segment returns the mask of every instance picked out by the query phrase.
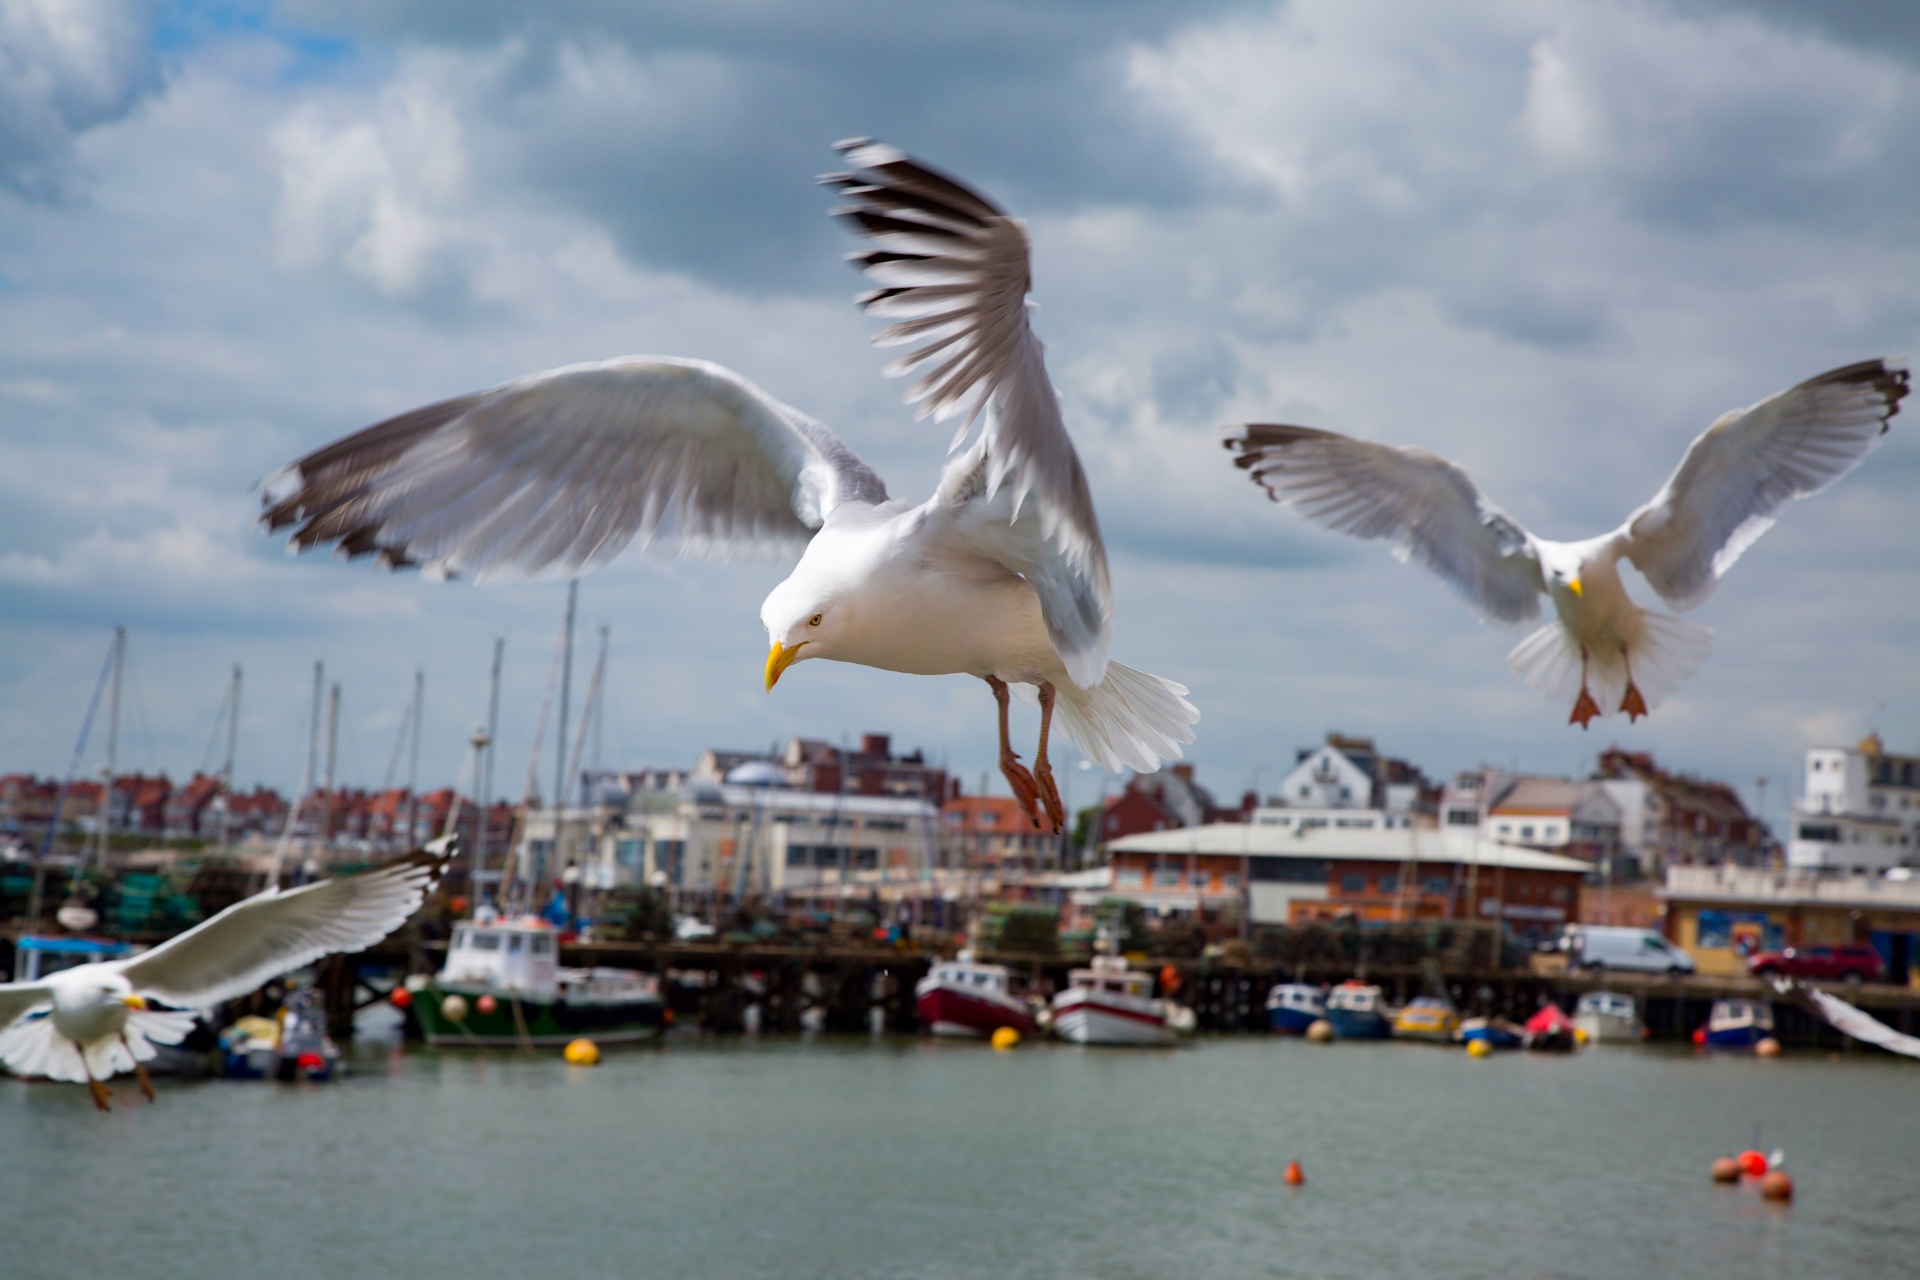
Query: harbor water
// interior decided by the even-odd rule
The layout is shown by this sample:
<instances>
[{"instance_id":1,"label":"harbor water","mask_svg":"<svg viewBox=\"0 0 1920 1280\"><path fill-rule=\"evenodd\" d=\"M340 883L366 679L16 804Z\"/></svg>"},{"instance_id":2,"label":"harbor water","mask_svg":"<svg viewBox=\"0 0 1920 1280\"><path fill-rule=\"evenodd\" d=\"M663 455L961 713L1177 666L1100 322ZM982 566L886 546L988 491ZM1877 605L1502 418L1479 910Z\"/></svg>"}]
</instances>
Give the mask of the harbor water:
<instances>
[{"instance_id":1,"label":"harbor water","mask_svg":"<svg viewBox=\"0 0 1920 1280\"><path fill-rule=\"evenodd\" d=\"M1884 1057L1704 1058L1673 1049L1603 1047L1564 1057L1510 1053L1483 1062L1442 1047L1221 1038L1174 1050L1096 1050L1039 1044L1000 1054L976 1045L909 1040L686 1039L607 1055L599 1068L566 1067L558 1054L430 1052L361 1040L348 1079L324 1086L164 1081L155 1105L118 1080L115 1111L98 1115L80 1087L0 1081L0 1205L7 1223L4 1273L15 1280L253 1275L291 1280L360 1276L697 1278L1224 1277L1882 1277L1912 1273L1920 1243L1920 1068ZM1785 1149L1799 1196L1787 1207L1708 1181L1709 1162L1756 1143ZM1308 1183L1290 1192L1282 1170L1297 1159Z\"/></svg>"}]
</instances>

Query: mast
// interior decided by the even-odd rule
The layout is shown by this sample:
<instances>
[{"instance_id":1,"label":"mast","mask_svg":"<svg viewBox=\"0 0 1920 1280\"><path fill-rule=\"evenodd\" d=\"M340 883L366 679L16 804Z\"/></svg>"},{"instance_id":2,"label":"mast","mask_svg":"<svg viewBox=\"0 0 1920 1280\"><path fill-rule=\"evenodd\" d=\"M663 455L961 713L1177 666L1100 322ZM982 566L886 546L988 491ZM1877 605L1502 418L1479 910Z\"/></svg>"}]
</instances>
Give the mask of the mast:
<instances>
[{"instance_id":1,"label":"mast","mask_svg":"<svg viewBox=\"0 0 1920 1280\"><path fill-rule=\"evenodd\" d=\"M92 725L118 649L119 639L116 635L116 640L97 678L72 756L58 791L43 842L34 863L34 871L25 928L29 933L37 927L44 896L46 859L50 856L73 779L82 761ZM20 962L16 956L16 976Z\"/></svg>"},{"instance_id":2,"label":"mast","mask_svg":"<svg viewBox=\"0 0 1920 1280\"><path fill-rule=\"evenodd\" d=\"M478 813L475 834L475 847L472 859L473 897L476 908L483 899L484 887L481 875L484 870L488 839L495 737L496 739L504 637L496 637L490 680L489 708L483 743L475 743L483 752L476 775Z\"/></svg>"},{"instance_id":3,"label":"mast","mask_svg":"<svg viewBox=\"0 0 1920 1280\"><path fill-rule=\"evenodd\" d=\"M568 761L567 734L570 706L573 644L576 612L578 579L569 579L562 642L562 668L556 742L556 781L553 793L553 804L556 811L563 810L569 790L566 778ZM556 826L555 853L560 853L558 831Z\"/></svg>"},{"instance_id":4,"label":"mast","mask_svg":"<svg viewBox=\"0 0 1920 1280\"><path fill-rule=\"evenodd\" d=\"M417 667L415 673L408 790L406 838L405 847L410 850L416 847L417 838L418 772L424 692L424 670Z\"/></svg>"},{"instance_id":5,"label":"mast","mask_svg":"<svg viewBox=\"0 0 1920 1280\"><path fill-rule=\"evenodd\" d=\"M103 785L95 845L98 866L105 868L113 806L112 800L117 761L117 745L126 638L126 627L118 624L115 629L109 702L109 717L106 756L103 772ZM83 859L82 870L88 864Z\"/></svg>"},{"instance_id":6,"label":"mast","mask_svg":"<svg viewBox=\"0 0 1920 1280\"><path fill-rule=\"evenodd\" d=\"M230 846L231 812L242 678L241 664L233 664L229 698L229 718L226 754L221 773L221 786L224 802L221 814L217 846L224 849Z\"/></svg>"},{"instance_id":7,"label":"mast","mask_svg":"<svg viewBox=\"0 0 1920 1280\"><path fill-rule=\"evenodd\" d=\"M331 847L333 836L332 820L335 806L335 776L341 693L341 686L337 682L332 685L329 698L327 740L322 807L321 843L323 847Z\"/></svg>"},{"instance_id":8,"label":"mast","mask_svg":"<svg viewBox=\"0 0 1920 1280\"><path fill-rule=\"evenodd\" d=\"M320 741L324 674L323 662L316 660L314 667L314 675L310 729L309 752L303 787L319 775L319 745Z\"/></svg>"}]
</instances>

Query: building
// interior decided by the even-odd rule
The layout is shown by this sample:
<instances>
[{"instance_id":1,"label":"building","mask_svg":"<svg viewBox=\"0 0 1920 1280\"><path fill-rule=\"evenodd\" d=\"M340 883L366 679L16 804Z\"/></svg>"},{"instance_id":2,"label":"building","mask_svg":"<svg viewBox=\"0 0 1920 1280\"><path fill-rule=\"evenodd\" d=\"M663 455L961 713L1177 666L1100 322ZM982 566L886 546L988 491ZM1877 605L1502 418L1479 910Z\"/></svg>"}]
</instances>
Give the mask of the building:
<instances>
[{"instance_id":1,"label":"building","mask_svg":"<svg viewBox=\"0 0 1920 1280\"><path fill-rule=\"evenodd\" d=\"M941 768L929 763L921 750L895 757L888 734L864 733L858 749L843 748L822 740L794 738L777 754L710 749L702 753L692 776L716 782L777 780L786 788L814 793L904 797L939 805L959 794L957 783ZM742 768L749 769L753 778L734 776Z\"/></svg>"},{"instance_id":2,"label":"building","mask_svg":"<svg viewBox=\"0 0 1920 1280\"><path fill-rule=\"evenodd\" d=\"M1315 809L1376 809L1400 813L1434 813L1440 793L1417 767L1403 760L1380 755L1372 739L1329 732L1323 745L1298 751L1295 766L1282 780L1268 805Z\"/></svg>"},{"instance_id":3,"label":"building","mask_svg":"<svg viewBox=\"0 0 1920 1280\"><path fill-rule=\"evenodd\" d=\"M1440 918L1500 919L1522 934L1551 934L1578 917L1582 881L1591 868L1582 860L1482 839L1462 853L1438 829L1383 813L1363 825L1358 814L1353 825L1218 824L1130 836L1109 845L1110 895L1131 898L1156 915L1197 913L1203 917L1230 910L1245 910L1253 923L1295 923L1336 918L1382 921Z\"/></svg>"},{"instance_id":4,"label":"building","mask_svg":"<svg viewBox=\"0 0 1920 1280\"><path fill-rule=\"evenodd\" d=\"M1659 766L1650 753L1628 752L1613 748L1600 754L1595 778L1621 811L1621 849L1652 875L1671 865L1717 864L1764 865L1773 860L1774 847L1763 824L1746 809L1737 792L1726 783L1673 772Z\"/></svg>"},{"instance_id":5,"label":"building","mask_svg":"<svg viewBox=\"0 0 1920 1280\"><path fill-rule=\"evenodd\" d=\"M1192 763L1176 763L1149 774L1135 774L1128 779L1119 795L1105 799L1100 813L1099 840L1106 842L1135 834L1202 825L1207 823L1244 821L1258 801L1251 792L1243 796L1239 809L1223 808L1210 791L1196 781Z\"/></svg>"},{"instance_id":6,"label":"building","mask_svg":"<svg viewBox=\"0 0 1920 1280\"><path fill-rule=\"evenodd\" d=\"M1510 778L1491 801L1481 830L1499 843L1522 845L1575 857L1596 866L1609 862L1621 851L1621 816L1619 806L1605 789L1593 783L1538 777Z\"/></svg>"},{"instance_id":7,"label":"building","mask_svg":"<svg viewBox=\"0 0 1920 1280\"><path fill-rule=\"evenodd\" d=\"M1746 972L1745 956L1759 950L1844 943L1870 943L1880 954L1890 982L1907 985L1920 978L1920 878L1898 869L1893 873L1844 874L1828 870L1781 870L1722 866L1671 866L1666 873L1667 931L1672 940L1692 954L1701 973L1727 975Z\"/></svg>"},{"instance_id":8,"label":"building","mask_svg":"<svg viewBox=\"0 0 1920 1280\"><path fill-rule=\"evenodd\" d=\"M1788 867L1859 874L1920 864L1920 756L1888 754L1878 734L1871 734L1853 748L1817 747L1806 752L1803 794L1793 816L1786 857Z\"/></svg>"}]
</instances>

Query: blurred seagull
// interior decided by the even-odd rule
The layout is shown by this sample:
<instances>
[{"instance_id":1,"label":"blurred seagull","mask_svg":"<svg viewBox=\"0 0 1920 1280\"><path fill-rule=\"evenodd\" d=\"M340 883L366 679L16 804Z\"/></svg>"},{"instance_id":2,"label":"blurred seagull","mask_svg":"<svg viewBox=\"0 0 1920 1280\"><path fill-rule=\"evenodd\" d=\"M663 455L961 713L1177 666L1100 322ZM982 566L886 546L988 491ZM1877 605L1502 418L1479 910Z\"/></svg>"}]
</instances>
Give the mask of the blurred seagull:
<instances>
[{"instance_id":1,"label":"blurred seagull","mask_svg":"<svg viewBox=\"0 0 1920 1280\"><path fill-rule=\"evenodd\" d=\"M760 615L771 643L763 674L768 691L792 663L820 657L920 675L971 674L988 682L999 705L999 766L1034 825L1060 831L1066 817L1046 754L1053 715L1091 760L1148 772L1180 754L1198 718L1181 685L1109 661L1114 626L1107 562L1089 489L1028 319L1029 245L1024 226L982 195L886 146L858 139L836 145L854 171L821 179L849 203L835 213L874 246L850 259L879 287L858 300L866 312L895 319L877 341L915 346L889 373L927 368L910 395L924 416L965 416L934 495L918 505L890 499L882 479L830 430L728 370L704 361L642 356L561 368L405 413L319 449L267 481L263 521L271 531L292 525L291 551L331 542L348 556L375 555L392 566L417 564L432 577L468 572L483 580L580 571L608 561L631 542L668 555L804 548L794 571L766 597ZM1032 772L1011 749L1007 719L1011 684L1036 685L1042 725Z\"/></svg>"},{"instance_id":2,"label":"blurred seagull","mask_svg":"<svg viewBox=\"0 0 1920 1280\"><path fill-rule=\"evenodd\" d=\"M276 886L234 904L199 925L154 948L125 959L76 966L35 981L0 984L0 1060L16 1075L86 1083L99 1110L110 1109L107 1079L131 1068L148 1100L155 1095L144 1064L156 1055L155 1045L177 1044L193 1028L194 1012L252 991L274 977L332 953L362 950L383 938L411 917L445 864L445 852L424 852L363 873L280 892ZM174 1008L152 1009L154 1000Z\"/></svg>"},{"instance_id":3,"label":"blurred seagull","mask_svg":"<svg viewBox=\"0 0 1920 1280\"><path fill-rule=\"evenodd\" d=\"M1364 538L1395 538L1395 555L1418 560L1447 580L1487 617L1512 624L1534 619L1544 592L1558 618L1524 638L1509 654L1509 670L1552 700L1574 699L1570 722L1585 726L1611 706L1637 720L1690 677L1711 650L1711 629L1635 605L1619 580L1617 561L1629 558L1670 606L1683 612L1701 603L1739 556L1769 528L1789 501L1820 492L1851 470L1879 443L1908 388L1908 372L1876 360L1833 370L1719 419L1696 439L1663 489L1610 534L1574 543L1538 539L1486 499L1458 464L1415 447L1397 448L1298 426L1248 425L1223 442L1268 494L1329 528Z\"/></svg>"}]
</instances>

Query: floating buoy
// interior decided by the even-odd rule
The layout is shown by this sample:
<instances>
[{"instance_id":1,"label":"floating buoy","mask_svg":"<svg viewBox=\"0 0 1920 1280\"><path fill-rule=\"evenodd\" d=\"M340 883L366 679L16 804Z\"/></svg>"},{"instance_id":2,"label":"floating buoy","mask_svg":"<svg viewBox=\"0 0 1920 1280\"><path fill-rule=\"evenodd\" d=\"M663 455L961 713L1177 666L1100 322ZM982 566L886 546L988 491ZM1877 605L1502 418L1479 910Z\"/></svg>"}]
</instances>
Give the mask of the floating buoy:
<instances>
[{"instance_id":1,"label":"floating buoy","mask_svg":"<svg viewBox=\"0 0 1920 1280\"><path fill-rule=\"evenodd\" d=\"M1306 1038L1312 1043L1331 1043L1335 1038L1335 1033L1331 1023L1324 1019L1319 1019L1311 1023L1306 1033Z\"/></svg>"},{"instance_id":2,"label":"floating buoy","mask_svg":"<svg viewBox=\"0 0 1920 1280\"><path fill-rule=\"evenodd\" d=\"M498 1004L494 996L490 994L482 994L475 1002L476 1009L483 1016L490 1016L497 1010Z\"/></svg>"},{"instance_id":3,"label":"floating buoy","mask_svg":"<svg viewBox=\"0 0 1920 1280\"><path fill-rule=\"evenodd\" d=\"M1297 1187L1305 1185L1306 1179L1301 1165L1297 1160L1290 1162L1286 1167L1283 1175L1283 1179L1287 1186Z\"/></svg>"},{"instance_id":4,"label":"floating buoy","mask_svg":"<svg viewBox=\"0 0 1920 1280\"><path fill-rule=\"evenodd\" d=\"M1773 1170L1763 1177L1760 1184L1760 1192L1764 1199L1783 1202L1791 1200L1793 1195L1793 1185L1791 1177L1782 1170Z\"/></svg>"},{"instance_id":5,"label":"floating buoy","mask_svg":"<svg viewBox=\"0 0 1920 1280\"><path fill-rule=\"evenodd\" d=\"M295 1067L302 1072L313 1073L321 1071L326 1065L325 1058L319 1053L309 1051L297 1055Z\"/></svg>"},{"instance_id":6,"label":"floating buoy","mask_svg":"<svg viewBox=\"0 0 1920 1280\"><path fill-rule=\"evenodd\" d=\"M389 994L389 1001L396 1008L403 1010L409 1008L412 1001L411 992L404 986L396 986Z\"/></svg>"},{"instance_id":7,"label":"floating buoy","mask_svg":"<svg viewBox=\"0 0 1920 1280\"><path fill-rule=\"evenodd\" d=\"M457 993L447 995L442 1002L441 1011L448 1020L456 1024L464 1022L468 1011L468 1002L464 996Z\"/></svg>"},{"instance_id":8,"label":"floating buoy","mask_svg":"<svg viewBox=\"0 0 1920 1280\"><path fill-rule=\"evenodd\" d=\"M1768 1172L1769 1162L1766 1155L1756 1150L1749 1150L1741 1153L1737 1158L1742 1173L1755 1178L1761 1177Z\"/></svg>"},{"instance_id":9,"label":"floating buoy","mask_svg":"<svg viewBox=\"0 0 1920 1280\"><path fill-rule=\"evenodd\" d=\"M1692 1043L1697 1047L1704 1047L1706 1044L1706 1029L1704 1026L1696 1028L1691 1037Z\"/></svg>"},{"instance_id":10,"label":"floating buoy","mask_svg":"<svg viewBox=\"0 0 1920 1280\"><path fill-rule=\"evenodd\" d=\"M1011 1050L1017 1047L1021 1040L1021 1036L1016 1028L1009 1026L1002 1026L995 1029L991 1036L990 1042L993 1049L1004 1051Z\"/></svg>"},{"instance_id":11,"label":"floating buoy","mask_svg":"<svg viewBox=\"0 0 1920 1280\"><path fill-rule=\"evenodd\" d=\"M1715 1160L1711 1167L1711 1179L1717 1183L1733 1183L1738 1181L1742 1170L1740 1162L1735 1158L1724 1157Z\"/></svg>"},{"instance_id":12,"label":"floating buoy","mask_svg":"<svg viewBox=\"0 0 1920 1280\"><path fill-rule=\"evenodd\" d=\"M564 1052L565 1061L572 1065L590 1066L597 1065L600 1060L600 1052L595 1042L585 1038L579 1038L567 1043Z\"/></svg>"},{"instance_id":13,"label":"floating buoy","mask_svg":"<svg viewBox=\"0 0 1920 1280\"><path fill-rule=\"evenodd\" d=\"M1770 1036L1762 1039L1755 1044L1755 1053L1757 1057L1764 1059L1771 1059L1779 1057L1782 1051L1781 1043L1775 1038Z\"/></svg>"},{"instance_id":14,"label":"floating buoy","mask_svg":"<svg viewBox=\"0 0 1920 1280\"><path fill-rule=\"evenodd\" d=\"M1573 1035L1576 1044L1583 1046L1587 1045L1591 1039L1588 1032L1583 1028L1577 1026L1574 1030Z\"/></svg>"},{"instance_id":15,"label":"floating buoy","mask_svg":"<svg viewBox=\"0 0 1920 1280\"><path fill-rule=\"evenodd\" d=\"M1494 1051L1492 1046L1485 1038L1477 1038L1468 1042L1467 1051L1469 1056L1475 1058L1485 1058L1491 1056Z\"/></svg>"}]
</instances>

